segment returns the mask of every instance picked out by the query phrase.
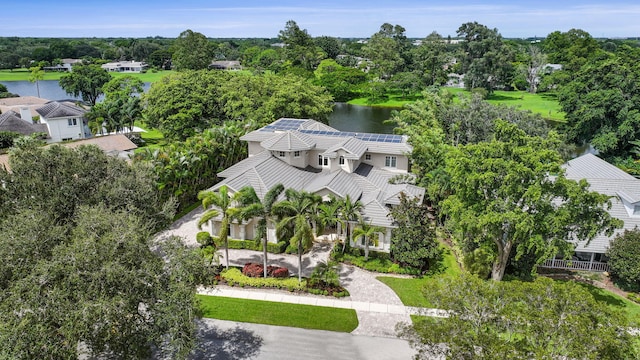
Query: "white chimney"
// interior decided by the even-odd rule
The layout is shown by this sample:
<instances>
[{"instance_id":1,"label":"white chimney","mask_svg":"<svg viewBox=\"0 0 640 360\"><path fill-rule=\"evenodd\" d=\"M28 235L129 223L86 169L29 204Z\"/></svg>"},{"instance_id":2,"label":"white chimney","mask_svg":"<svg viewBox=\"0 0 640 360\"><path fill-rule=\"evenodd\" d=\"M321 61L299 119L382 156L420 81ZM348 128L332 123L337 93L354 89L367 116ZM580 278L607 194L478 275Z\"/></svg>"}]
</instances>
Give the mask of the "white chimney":
<instances>
[{"instance_id":1,"label":"white chimney","mask_svg":"<svg viewBox=\"0 0 640 360\"><path fill-rule=\"evenodd\" d=\"M33 124L33 120L30 109L29 107L21 107L20 110L20 117L24 120L31 124Z\"/></svg>"}]
</instances>

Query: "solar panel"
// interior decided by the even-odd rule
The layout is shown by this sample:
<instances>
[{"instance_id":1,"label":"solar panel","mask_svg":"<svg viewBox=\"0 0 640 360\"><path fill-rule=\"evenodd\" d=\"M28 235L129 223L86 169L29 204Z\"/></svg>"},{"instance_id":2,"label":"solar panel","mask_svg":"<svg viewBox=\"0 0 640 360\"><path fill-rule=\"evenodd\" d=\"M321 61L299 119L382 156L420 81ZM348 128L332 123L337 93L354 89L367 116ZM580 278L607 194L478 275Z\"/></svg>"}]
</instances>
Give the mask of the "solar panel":
<instances>
[{"instance_id":1,"label":"solar panel","mask_svg":"<svg viewBox=\"0 0 640 360\"><path fill-rule=\"evenodd\" d=\"M402 135L388 134L360 133L352 132L341 132L322 130L298 129L302 133L314 135L319 135L337 137L354 137L363 141L379 142L394 143L402 143L403 139Z\"/></svg>"}]
</instances>

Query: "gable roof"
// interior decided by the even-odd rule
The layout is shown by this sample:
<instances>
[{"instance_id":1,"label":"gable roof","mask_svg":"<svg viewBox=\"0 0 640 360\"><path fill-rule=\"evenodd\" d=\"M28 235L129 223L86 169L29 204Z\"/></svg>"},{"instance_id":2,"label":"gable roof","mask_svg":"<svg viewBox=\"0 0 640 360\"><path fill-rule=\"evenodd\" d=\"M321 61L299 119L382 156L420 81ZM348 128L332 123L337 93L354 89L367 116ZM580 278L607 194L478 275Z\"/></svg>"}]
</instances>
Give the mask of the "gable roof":
<instances>
[{"instance_id":1,"label":"gable roof","mask_svg":"<svg viewBox=\"0 0 640 360\"><path fill-rule=\"evenodd\" d=\"M612 238L626 230L631 230L640 226L640 216L631 216L623 201L627 201L629 207L640 200L640 180L592 154L587 154L571 160L563 165L566 178L578 181L584 179L589 183L589 190L611 196L611 207L608 211L610 215L623 221L623 228L615 231L611 237L599 233L588 245L584 242L578 243L575 251L582 251L604 253L607 249Z\"/></svg>"},{"instance_id":2,"label":"gable roof","mask_svg":"<svg viewBox=\"0 0 640 360\"><path fill-rule=\"evenodd\" d=\"M315 146L315 142L308 135L297 132L288 131L286 132L277 134L266 140L261 142L260 145L267 150L276 151L298 151L309 150Z\"/></svg>"},{"instance_id":3,"label":"gable roof","mask_svg":"<svg viewBox=\"0 0 640 360\"><path fill-rule=\"evenodd\" d=\"M18 113L13 111L9 111L0 115L0 131L5 131L18 133L24 135L29 135L40 132L49 133L45 124L34 124L31 122L26 121L21 118Z\"/></svg>"},{"instance_id":4,"label":"gable roof","mask_svg":"<svg viewBox=\"0 0 640 360\"><path fill-rule=\"evenodd\" d=\"M82 117L86 114L86 110L77 106L70 104L62 102L52 101L37 109L36 110L42 117L47 118L54 118L77 117Z\"/></svg>"},{"instance_id":5,"label":"gable roof","mask_svg":"<svg viewBox=\"0 0 640 360\"><path fill-rule=\"evenodd\" d=\"M357 160L361 158L364 153L368 150L368 145L363 141L359 139L351 137L344 140L339 143L329 147L322 155L334 158L339 150L342 150L346 152L345 158L349 159L353 159Z\"/></svg>"}]
</instances>

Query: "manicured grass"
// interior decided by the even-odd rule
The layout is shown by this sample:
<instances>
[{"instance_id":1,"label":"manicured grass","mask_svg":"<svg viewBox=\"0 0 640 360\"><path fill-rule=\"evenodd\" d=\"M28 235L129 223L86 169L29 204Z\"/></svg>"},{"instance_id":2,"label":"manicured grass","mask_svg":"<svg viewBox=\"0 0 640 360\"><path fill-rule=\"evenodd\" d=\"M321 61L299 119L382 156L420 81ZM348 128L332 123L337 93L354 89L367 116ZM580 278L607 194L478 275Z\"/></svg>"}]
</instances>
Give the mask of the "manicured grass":
<instances>
[{"instance_id":1,"label":"manicured grass","mask_svg":"<svg viewBox=\"0 0 640 360\"><path fill-rule=\"evenodd\" d=\"M0 81L28 81L31 73L28 69L18 69L10 70L6 69L4 70L0 70ZM61 76L67 74L64 72L45 72L43 80L59 80Z\"/></svg>"},{"instance_id":2,"label":"manicured grass","mask_svg":"<svg viewBox=\"0 0 640 360\"><path fill-rule=\"evenodd\" d=\"M157 81L166 76L175 72L172 70L160 70L155 72L151 71L147 71L146 73L121 73L111 72L110 74L114 77L120 77L129 75L139 79L143 82L148 82L152 83Z\"/></svg>"},{"instance_id":3,"label":"manicured grass","mask_svg":"<svg viewBox=\"0 0 640 360\"><path fill-rule=\"evenodd\" d=\"M147 127L143 124L137 121L134 125L146 131L140 133L141 138L145 141L145 145L137 149L146 148L153 149L162 147L168 143L163 134L159 130Z\"/></svg>"},{"instance_id":4,"label":"manicured grass","mask_svg":"<svg viewBox=\"0 0 640 360\"><path fill-rule=\"evenodd\" d=\"M116 72L109 73L114 77L120 77L130 75L139 79L144 82L155 82L174 72L171 70L162 70L156 72L148 71L145 73L114 73ZM27 69L20 69L8 70L0 70L0 81L29 81L30 71ZM61 76L68 74L67 72L45 72L43 80L59 80Z\"/></svg>"},{"instance_id":5,"label":"manicured grass","mask_svg":"<svg viewBox=\"0 0 640 360\"><path fill-rule=\"evenodd\" d=\"M562 111L556 95L551 93L544 93L534 94L524 91L495 91L486 101L492 104L500 104L519 107L522 110L528 110L540 114L543 118L554 121L561 122L565 122L565 115ZM470 94L465 89L457 88L446 88L450 93L457 94Z\"/></svg>"},{"instance_id":6,"label":"manicured grass","mask_svg":"<svg viewBox=\"0 0 640 360\"><path fill-rule=\"evenodd\" d=\"M355 310L305 305L241 299L198 295L204 317L225 320L282 326L342 332L351 332L358 326L358 322Z\"/></svg>"},{"instance_id":7,"label":"manicured grass","mask_svg":"<svg viewBox=\"0 0 640 360\"><path fill-rule=\"evenodd\" d=\"M443 258L442 265L444 270L441 274L430 276L426 276L419 278L402 278L379 276L377 279L389 286L400 298L404 305L409 306L433 308L433 306L423 294L423 288L433 282L440 277L445 276L456 276L460 274L461 270L453 254L450 249L446 246Z\"/></svg>"}]
</instances>

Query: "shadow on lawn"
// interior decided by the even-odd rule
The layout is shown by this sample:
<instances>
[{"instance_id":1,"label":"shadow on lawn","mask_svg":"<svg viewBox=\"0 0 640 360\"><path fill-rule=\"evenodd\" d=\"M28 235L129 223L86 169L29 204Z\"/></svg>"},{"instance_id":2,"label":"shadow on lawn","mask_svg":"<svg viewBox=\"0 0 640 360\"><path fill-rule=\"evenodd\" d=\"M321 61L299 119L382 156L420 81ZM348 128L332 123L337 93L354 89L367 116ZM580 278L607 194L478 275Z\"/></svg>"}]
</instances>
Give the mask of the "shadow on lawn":
<instances>
[{"instance_id":1,"label":"shadow on lawn","mask_svg":"<svg viewBox=\"0 0 640 360\"><path fill-rule=\"evenodd\" d=\"M200 327L198 333L197 345L189 358L195 360L204 360L208 359L225 360L232 360L249 359L254 357L259 353L264 341L261 337L256 335L252 332L238 327L226 330L223 330L215 326L205 323L199 323Z\"/></svg>"}]
</instances>

